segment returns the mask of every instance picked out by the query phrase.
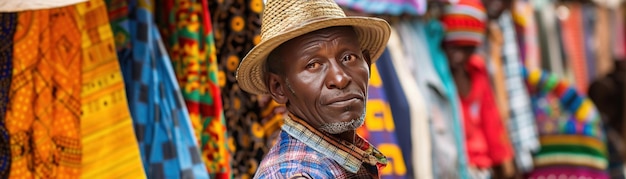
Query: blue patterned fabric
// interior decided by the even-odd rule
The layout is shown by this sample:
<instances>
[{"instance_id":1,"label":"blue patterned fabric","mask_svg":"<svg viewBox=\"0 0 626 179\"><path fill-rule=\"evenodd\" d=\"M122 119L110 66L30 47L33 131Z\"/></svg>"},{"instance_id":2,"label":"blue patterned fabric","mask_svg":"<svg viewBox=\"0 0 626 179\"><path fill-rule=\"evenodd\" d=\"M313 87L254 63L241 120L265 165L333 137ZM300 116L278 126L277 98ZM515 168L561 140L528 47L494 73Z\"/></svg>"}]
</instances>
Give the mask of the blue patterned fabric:
<instances>
[{"instance_id":1,"label":"blue patterned fabric","mask_svg":"<svg viewBox=\"0 0 626 179\"><path fill-rule=\"evenodd\" d=\"M458 165L460 178L468 178L468 160L465 154L466 150L465 149L463 124L462 121L460 102L452 75L449 69L449 66L445 54L441 48L441 44L444 36L444 30L442 24L438 21L432 20L426 24L425 30L431 56L431 59L436 71L444 85L445 89L443 96L447 98L453 109L453 121L452 125L456 143L456 148L458 155Z\"/></svg>"},{"instance_id":2,"label":"blue patterned fabric","mask_svg":"<svg viewBox=\"0 0 626 179\"><path fill-rule=\"evenodd\" d=\"M8 99L12 75L12 71L13 39L17 25L17 13L0 13L0 178L8 178L10 170L11 158L10 141L8 132L5 125L5 117L6 109L9 99Z\"/></svg>"},{"instance_id":3,"label":"blue patterned fabric","mask_svg":"<svg viewBox=\"0 0 626 179\"><path fill-rule=\"evenodd\" d=\"M422 15L426 13L427 7L427 0L335 0L339 5L347 7L359 11L374 14L382 14L399 15L403 14L416 15Z\"/></svg>"},{"instance_id":4,"label":"blue patterned fabric","mask_svg":"<svg viewBox=\"0 0 626 179\"><path fill-rule=\"evenodd\" d=\"M128 21L123 20L114 25L114 29L127 29L130 35L130 48L120 49L118 53L124 77L129 104L136 135L139 145L145 170L148 178L209 178L206 168L200 157L200 154L186 108L168 56L154 22L152 13L145 7L151 3L147 0L132 0L129 4L129 16Z\"/></svg>"}]
</instances>

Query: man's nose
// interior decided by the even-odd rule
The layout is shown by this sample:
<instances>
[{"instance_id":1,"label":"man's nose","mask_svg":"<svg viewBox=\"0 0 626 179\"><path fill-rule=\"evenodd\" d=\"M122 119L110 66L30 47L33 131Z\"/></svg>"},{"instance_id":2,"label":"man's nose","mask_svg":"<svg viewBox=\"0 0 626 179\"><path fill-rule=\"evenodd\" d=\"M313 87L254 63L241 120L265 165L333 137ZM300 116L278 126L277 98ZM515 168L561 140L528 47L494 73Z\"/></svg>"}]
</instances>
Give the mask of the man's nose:
<instances>
[{"instance_id":1,"label":"man's nose","mask_svg":"<svg viewBox=\"0 0 626 179\"><path fill-rule=\"evenodd\" d=\"M341 63L335 62L331 62L326 77L326 84L327 88L331 89L333 88L342 89L346 87L350 82L351 81L351 77L346 73L344 68Z\"/></svg>"}]
</instances>

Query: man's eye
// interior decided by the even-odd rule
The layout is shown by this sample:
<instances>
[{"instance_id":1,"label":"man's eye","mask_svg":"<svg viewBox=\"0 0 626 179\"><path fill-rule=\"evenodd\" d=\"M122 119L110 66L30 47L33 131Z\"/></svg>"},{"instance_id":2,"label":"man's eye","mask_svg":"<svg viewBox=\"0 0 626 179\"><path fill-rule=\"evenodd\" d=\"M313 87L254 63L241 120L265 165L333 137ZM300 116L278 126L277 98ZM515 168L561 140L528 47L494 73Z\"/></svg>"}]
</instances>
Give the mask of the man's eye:
<instances>
[{"instance_id":1,"label":"man's eye","mask_svg":"<svg viewBox=\"0 0 626 179\"><path fill-rule=\"evenodd\" d=\"M316 69L320 67L321 65L321 64L317 62L314 62L309 64L305 67L308 69Z\"/></svg>"},{"instance_id":2,"label":"man's eye","mask_svg":"<svg viewBox=\"0 0 626 179\"><path fill-rule=\"evenodd\" d=\"M354 55L347 55L343 57L342 61L345 62L350 62L356 60L357 57Z\"/></svg>"}]
</instances>

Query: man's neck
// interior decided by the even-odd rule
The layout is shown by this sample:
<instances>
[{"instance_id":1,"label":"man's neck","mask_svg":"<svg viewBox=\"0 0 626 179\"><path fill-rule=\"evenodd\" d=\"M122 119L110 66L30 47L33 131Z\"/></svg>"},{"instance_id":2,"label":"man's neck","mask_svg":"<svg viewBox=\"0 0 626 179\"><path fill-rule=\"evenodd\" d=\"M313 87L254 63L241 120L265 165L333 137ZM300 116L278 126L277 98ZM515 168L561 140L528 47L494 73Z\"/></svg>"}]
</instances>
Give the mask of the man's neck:
<instances>
[{"instance_id":1,"label":"man's neck","mask_svg":"<svg viewBox=\"0 0 626 179\"><path fill-rule=\"evenodd\" d=\"M354 144L355 136L356 136L356 132L355 130L351 130L338 134L332 134L332 136L341 140L343 140L349 142L349 143Z\"/></svg>"}]
</instances>

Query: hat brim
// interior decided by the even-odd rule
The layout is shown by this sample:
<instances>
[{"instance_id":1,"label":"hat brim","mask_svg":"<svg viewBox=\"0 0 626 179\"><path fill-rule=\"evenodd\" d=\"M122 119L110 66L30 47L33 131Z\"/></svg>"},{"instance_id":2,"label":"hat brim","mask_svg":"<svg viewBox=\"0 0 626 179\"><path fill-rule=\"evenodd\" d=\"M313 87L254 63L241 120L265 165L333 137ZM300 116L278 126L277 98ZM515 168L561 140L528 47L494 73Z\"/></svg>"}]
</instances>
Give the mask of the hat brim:
<instances>
[{"instance_id":1,"label":"hat brim","mask_svg":"<svg viewBox=\"0 0 626 179\"><path fill-rule=\"evenodd\" d=\"M274 37L261 42L252 49L244 58L241 62L237 70L236 78L241 89L253 94L268 94L264 77L266 72L265 67L267 57L273 50L282 44L294 38L314 31L330 27L341 26L353 26L362 48L368 50L371 56L372 64L378 59L385 49L390 33L390 26L386 21L378 18L366 17L344 17L340 18L320 19L305 23L299 26Z\"/></svg>"}]
</instances>

